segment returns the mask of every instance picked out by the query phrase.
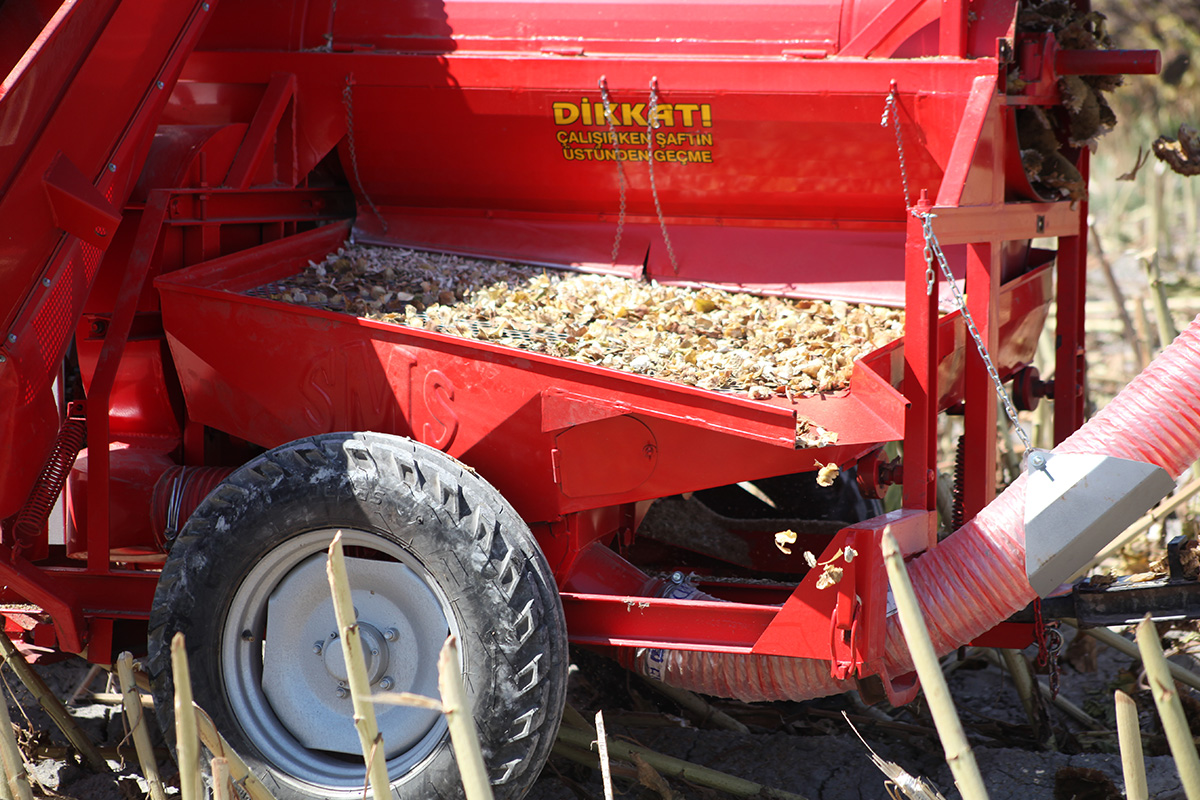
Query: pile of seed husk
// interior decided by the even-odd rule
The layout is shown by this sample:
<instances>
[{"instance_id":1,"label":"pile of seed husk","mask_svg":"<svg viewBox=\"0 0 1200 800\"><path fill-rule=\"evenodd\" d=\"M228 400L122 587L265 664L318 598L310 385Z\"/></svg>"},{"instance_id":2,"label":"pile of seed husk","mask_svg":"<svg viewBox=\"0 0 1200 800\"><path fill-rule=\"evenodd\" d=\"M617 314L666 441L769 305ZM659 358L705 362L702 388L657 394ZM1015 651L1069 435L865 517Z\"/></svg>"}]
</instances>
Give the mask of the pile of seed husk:
<instances>
[{"instance_id":1,"label":"pile of seed husk","mask_svg":"<svg viewBox=\"0 0 1200 800\"><path fill-rule=\"evenodd\" d=\"M855 359L903 334L903 313L895 308L751 295L707 287L680 287L614 276L584 273L390 247L358 245L347 245L297 275L254 291L259 296L490 342L713 390L743 393L760 400L837 391L847 387ZM801 429L800 440L808 446L831 443L829 432Z\"/></svg>"}]
</instances>

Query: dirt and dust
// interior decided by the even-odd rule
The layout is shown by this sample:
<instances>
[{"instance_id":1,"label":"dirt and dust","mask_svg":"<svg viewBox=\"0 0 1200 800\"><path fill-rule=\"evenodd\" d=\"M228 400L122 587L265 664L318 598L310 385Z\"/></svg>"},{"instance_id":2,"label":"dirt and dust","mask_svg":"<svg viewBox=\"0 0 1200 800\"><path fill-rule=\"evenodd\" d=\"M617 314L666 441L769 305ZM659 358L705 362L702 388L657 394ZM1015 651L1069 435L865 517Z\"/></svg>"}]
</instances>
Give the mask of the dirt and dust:
<instances>
[{"instance_id":1,"label":"dirt and dust","mask_svg":"<svg viewBox=\"0 0 1200 800\"><path fill-rule=\"evenodd\" d=\"M799 703L749 704L713 699L713 706L747 727L746 732L721 729L686 712L610 662L579 652L571 672L570 702L589 720L603 710L609 737L638 744L660 753L815 800L887 800L885 780L842 716L843 710L878 756L934 783L948 800L958 797L928 710L920 700L902 708L864 706L853 694ZM1176 800L1185 796L1147 691L1139 688L1140 668L1136 661L1094 642L1063 651L1060 695L1092 717L1095 723L1086 726L1051 703L1043 707L1053 738L1036 736L1008 674L974 649L944 659L951 691L992 800L1094 800L1123 797L1123 782L1115 735L1113 691L1117 687L1134 695L1144 736L1149 794L1157 800ZM36 796L104 800L126 800L145 796L131 742L118 707L84 697L70 708L93 741L110 749L112 775L94 775L62 752L65 739L12 676L5 675L20 704L9 703L25 752L31 755L31 777ZM575 800L605 797L598 771L555 754L529 794L527 800ZM616 781L617 798L723 798L731 796L671 776L663 784L634 778ZM58 697L68 697L88 671L85 663L72 660L37 668ZM1179 665L1196 670L1198 663L1185 651L1200 638L1193 625L1167 632L1166 641ZM175 769L163 750L159 768L169 784ZM1186 707L1200 708L1196 693L1184 688ZM98 677L91 688L104 692L104 677ZM1033 661L1037 650L1031 647L1024 655Z\"/></svg>"},{"instance_id":2,"label":"dirt and dust","mask_svg":"<svg viewBox=\"0 0 1200 800\"><path fill-rule=\"evenodd\" d=\"M589 721L597 710L604 710L609 736L627 739L651 749L814 800L887 800L886 780L840 714L844 710L872 749L881 757L936 785L948 800L958 796L929 712L921 700L901 708L864 707L853 694L800 703L751 704L714 700L714 706L750 727L749 734L717 729L682 714L636 678L619 676L585 659L585 669L572 672L572 698ZM1165 745L1149 693L1138 688L1140 664L1095 642L1062 661L1061 696L1094 718L1087 727L1052 704L1043 703L1053 740L1039 743L1009 675L973 649L944 659L950 689L992 800L1079 800L1123 797L1123 781L1115 734L1113 690L1118 687L1135 696L1145 741L1149 796L1161 800L1185 797L1177 772ZM533 800L604 797L601 783L595 773L556 755L529 797ZM729 796L669 778L674 798L713 798ZM658 798L664 795L643 785L617 782L625 797ZM1196 636L1191 628L1168 633L1168 643L1182 649ZM1182 652L1173 660L1194 670L1197 662ZM1023 654L1032 661L1037 651L1032 647Z\"/></svg>"}]
</instances>

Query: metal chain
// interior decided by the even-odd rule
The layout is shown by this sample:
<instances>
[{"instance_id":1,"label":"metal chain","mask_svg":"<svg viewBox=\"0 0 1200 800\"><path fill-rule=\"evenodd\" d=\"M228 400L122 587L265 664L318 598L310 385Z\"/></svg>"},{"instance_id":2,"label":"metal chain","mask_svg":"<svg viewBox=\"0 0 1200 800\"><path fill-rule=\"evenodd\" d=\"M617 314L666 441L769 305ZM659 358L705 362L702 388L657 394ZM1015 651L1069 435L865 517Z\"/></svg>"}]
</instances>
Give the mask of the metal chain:
<instances>
[{"instance_id":1,"label":"metal chain","mask_svg":"<svg viewBox=\"0 0 1200 800\"><path fill-rule=\"evenodd\" d=\"M932 296L936 283L936 275L933 267L935 258L952 292L956 305L979 352L1008 418L1027 452L1032 450L1032 442L1017 419L1017 412L1010 399L966 304L966 300L947 263L933 228L932 222L936 215L928 212L911 211L915 216L922 220L923 226L926 292L928 296ZM911 207L910 194L898 103L898 90L894 80L885 102L885 107L881 120L881 126L886 127L890 120L894 126L906 209Z\"/></svg>"},{"instance_id":2,"label":"metal chain","mask_svg":"<svg viewBox=\"0 0 1200 800\"><path fill-rule=\"evenodd\" d=\"M911 208L910 193L897 96L897 84L893 81L888 95L885 102L885 107L881 120L881 126L887 127L890 119L894 126L896 141L905 205L906 209ZM932 295L936 281L936 276L932 266L932 254L927 240L924 252L927 267L925 275L927 297Z\"/></svg>"},{"instance_id":3,"label":"metal chain","mask_svg":"<svg viewBox=\"0 0 1200 800\"><path fill-rule=\"evenodd\" d=\"M967 307L966 298L951 271L933 229L932 221L937 215L927 212L917 212L913 214L922 220L927 272L932 270L932 262L935 258L952 292L956 307L960 311L965 323L992 380L998 397L1002 401L1005 412L1027 452L1033 449L1031 440L1018 421L1017 412L1008 394L971 315Z\"/></svg>"},{"instance_id":4,"label":"metal chain","mask_svg":"<svg viewBox=\"0 0 1200 800\"><path fill-rule=\"evenodd\" d=\"M897 98L898 94L895 82L893 82L885 102L885 106L880 125L886 128L890 120L894 126L906 209L911 206L909 185L901 131L901 124Z\"/></svg>"},{"instance_id":5,"label":"metal chain","mask_svg":"<svg viewBox=\"0 0 1200 800\"><path fill-rule=\"evenodd\" d=\"M627 203L626 195L627 191L627 182L615 125L615 120L612 112L606 76L601 76L598 82L606 121L617 167L619 190L619 213L616 231L611 256L611 263L615 266L617 260L625 223Z\"/></svg>"},{"instance_id":6,"label":"metal chain","mask_svg":"<svg viewBox=\"0 0 1200 800\"><path fill-rule=\"evenodd\" d=\"M382 231L386 234L388 230L388 225L364 187L360 176L356 153L354 129L353 90L354 81L352 75L347 75L342 97L346 111L347 133L348 146L353 174L363 198L381 225Z\"/></svg>"},{"instance_id":7,"label":"metal chain","mask_svg":"<svg viewBox=\"0 0 1200 800\"><path fill-rule=\"evenodd\" d=\"M1052 700L1058 696L1061 671L1059 655L1064 640L1057 620L1046 621L1043 617L1040 598L1035 598L1033 605L1035 618L1034 629L1035 644L1038 648L1036 662L1039 667L1045 670L1049 678L1049 685Z\"/></svg>"},{"instance_id":8,"label":"metal chain","mask_svg":"<svg viewBox=\"0 0 1200 800\"><path fill-rule=\"evenodd\" d=\"M647 157L652 195L662 235L674 274L679 274L679 267L671 240L668 234L657 190L654 167L653 148L654 132L658 127L657 113L658 107L658 85L657 78L653 77L650 82L650 93L648 111L647 142Z\"/></svg>"}]
</instances>

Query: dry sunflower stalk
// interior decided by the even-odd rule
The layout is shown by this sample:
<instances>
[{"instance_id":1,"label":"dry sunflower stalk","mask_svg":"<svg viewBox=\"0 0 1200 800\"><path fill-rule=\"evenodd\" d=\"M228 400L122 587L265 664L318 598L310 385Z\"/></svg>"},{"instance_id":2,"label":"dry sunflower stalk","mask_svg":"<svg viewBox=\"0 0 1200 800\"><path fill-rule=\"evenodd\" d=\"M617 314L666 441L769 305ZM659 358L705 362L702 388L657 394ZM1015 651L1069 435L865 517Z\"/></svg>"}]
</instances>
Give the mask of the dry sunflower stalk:
<instances>
[{"instance_id":1,"label":"dry sunflower stalk","mask_svg":"<svg viewBox=\"0 0 1200 800\"><path fill-rule=\"evenodd\" d=\"M751 295L707 287L693 288L399 248L348 244L298 275L251 291L254 295L495 343L717 391L744 393L757 400L832 392L847 387L855 359L903 335L903 311L885 307ZM837 436L801 418L797 427L797 446L816 447L833 443Z\"/></svg>"}]
</instances>

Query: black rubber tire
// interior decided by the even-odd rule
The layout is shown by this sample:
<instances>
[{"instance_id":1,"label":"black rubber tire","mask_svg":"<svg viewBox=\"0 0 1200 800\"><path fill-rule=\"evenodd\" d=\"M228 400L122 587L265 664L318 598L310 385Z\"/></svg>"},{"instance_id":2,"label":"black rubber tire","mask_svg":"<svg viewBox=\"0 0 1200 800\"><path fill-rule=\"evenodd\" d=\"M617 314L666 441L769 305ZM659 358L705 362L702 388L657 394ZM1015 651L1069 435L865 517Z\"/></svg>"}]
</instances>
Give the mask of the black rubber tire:
<instances>
[{"instance_id":1,"label":"black rubber tire","mask_svg":"<svg viewBox=\"0 0 1200 800\"><path fill-rule=\"evenodd\" d=\"M416 558L449 602L451 631L457 629L467 689L496 797L521 798L539 774L555 738L565 700L568 655L564 614L551 572L528 527L493 487L459 462L434 449L401 437L360 432L327 434L293 442L263 454L229 476L197 509L174 543L157 589L150 616L148 661L156 709L164 730L173 731L173 686L170 665L170 641L177 631L185 634L195 700L279 800L362 796L362 778L352 785L319 785L295 779L270 762L234 715L222 673L221 642L232 598L258 559L300 536L322 529L348 529L378 536ZM401 776L393 775L392 798L462 798L458 771L443 724L442 736L423 759Z\"/></svg>"}]
</instances>

